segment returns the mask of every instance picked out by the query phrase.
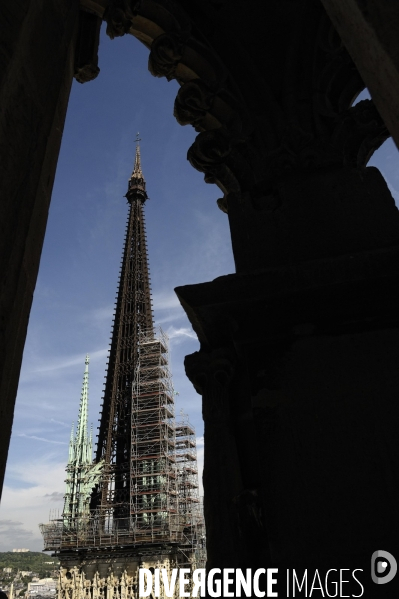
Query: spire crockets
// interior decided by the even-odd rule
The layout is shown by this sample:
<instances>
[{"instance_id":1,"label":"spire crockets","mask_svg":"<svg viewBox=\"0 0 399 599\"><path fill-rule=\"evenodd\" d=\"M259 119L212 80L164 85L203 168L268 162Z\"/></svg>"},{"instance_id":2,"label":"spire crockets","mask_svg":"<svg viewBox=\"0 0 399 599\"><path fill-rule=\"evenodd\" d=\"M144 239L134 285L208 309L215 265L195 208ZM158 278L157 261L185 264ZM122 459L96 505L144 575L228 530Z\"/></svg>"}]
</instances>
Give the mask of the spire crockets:
<instances>
[{"instance_id":1,"label":"spire crockets","mask_svg":"<svg viewBox=\"0 0 399 599\"><path fill-rule=\"evenodd\" d=\"M74 445L74 458L77 464L81 465L89 463L92 461L92 449L90 445L90 438L88 435L87 427L88 423L88 401L89 379L89 356L86 354L85 363L85 368L81 395L77 430Z\"/></svg>"},{"instance_id":2,"label":"spire crockets","mask_svg":"<svg viewBox=\"0 0 399 599\"><path fill-rule=\"evenodd\" d=\"M139 132L136 137L136 150L134 166L132 174L132 177L144 179L143 174L141 168L141 159L139 141L141 141L141 138L139 138Z\"/></svg>"}]
</instances>

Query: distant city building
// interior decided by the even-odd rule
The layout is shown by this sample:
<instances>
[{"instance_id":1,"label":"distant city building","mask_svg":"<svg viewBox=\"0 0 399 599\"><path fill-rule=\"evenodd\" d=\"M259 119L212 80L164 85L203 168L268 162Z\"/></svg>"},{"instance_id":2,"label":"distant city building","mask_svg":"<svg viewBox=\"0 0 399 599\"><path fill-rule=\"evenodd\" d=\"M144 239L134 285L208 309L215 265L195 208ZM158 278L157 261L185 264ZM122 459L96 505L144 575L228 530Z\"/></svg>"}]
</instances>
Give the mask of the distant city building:
<instances>
[{"instance_id":1,"label":"distant city building","mask_svg":"<svg viewBox=\"0 0 399 599\"><path fill-rule=\"evenodd\" d=\"M50 596L55 595L57 587L57 583L54 579L50 578L45 578L37 581L28 583L28 595L31 596L37 595L46 596Z\"/></svg>"},{"instance_id":2,"label":"distant city building","mask_svg":"<svg viewBox=\"0 0 399 599\"><path fill-rule=\"evenodd\" d=\"M20 573L23 577L27 576L31 576L32 575L32 571L21 571Z\"/></svg>"},{"instance_id":3,"label":"distant city building","mask_svg":"<svg viewBox=\"0 0 399 599\"><path fill-rule=\"evenodd\" d=\"M3 572L8 573L12 573L12 568L6 567L4 569L3 567Z\"/></svg>"},{"instance_id":4,"label":"distant city building","mask_svg":"<svg viewBox=\"0 0 399 599\"><path fill-rule=\"evenodd\" d=\"M15 548L11 551L13 552L20 553L25 552L29 552L30 550L26 548Z\"/></svg>"}]
</instances>

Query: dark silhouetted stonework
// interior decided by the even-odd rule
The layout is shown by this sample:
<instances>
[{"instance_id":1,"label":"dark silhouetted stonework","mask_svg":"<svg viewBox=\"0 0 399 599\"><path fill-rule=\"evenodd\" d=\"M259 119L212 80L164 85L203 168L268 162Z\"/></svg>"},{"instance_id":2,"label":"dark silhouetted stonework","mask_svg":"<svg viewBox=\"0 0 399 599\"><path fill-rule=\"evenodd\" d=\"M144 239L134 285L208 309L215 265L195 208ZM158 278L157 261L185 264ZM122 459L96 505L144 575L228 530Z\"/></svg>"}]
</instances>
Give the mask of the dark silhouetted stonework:
<instances>
[{"instance_id":1,"label":"dark silhouetted stonework","mask_svg":"<svg viewBox=\"0 0 399 599\"><path fill-rule=\"evenodd\" d=\"M210 566L252 567L317 561L337 567L364 567L368 572L371 552L381 548L399 556L397 507L398 501L398 381L399 220L393 200L380 172L366 166L371 155L391 133L398 143L398 100L399 96L397 10L394 0L319 0L219 1L191 0L85 0L81 3L90 13L87 36L82 36L76 76L89 79L96 69L96 18L105 18L110 38L132 33L149 48L149 71L156 77L176 78L180 86L173 111L179 124L193 126L198 134L187 155L191 164L220 189L218 207L228 214L237 274L176 290L201 342L201 351L187 358L187 373L203 399L205 430L205 506ZM5 223L11 242L2 249L11 273L3 285L8 299L2 308L9 336L19 348L15 355L7 351L7 335L3 334L1 356L7 355L7 406L12 404L29 309L20 310L13 321L13 301L33 291L44 225L28 218L26 227L17 226L16 178L7 179ZM28 30L19 28L29 3L19 2L20 12L10 13L10 56L23 50L31 27L47 47L60 42L54 31L60 22L56 13L45 12L54 27L31 20ZM53 118L69 47L67 43L52 53L60 63L51 75L48 70L38 72L37 89L45 89L51 79L54 104L45 103L47 118ZM37 183L28 178L27 146L19 143L19 121L12 126L15 137L15 159L26 194L36 197ZM26 266L32 283L19 288L16 278L25 251L24 240L36 231L36 258ZM24 82L18 76L12 85L3 77L1 94L24 94ZM67 3L72 15L68 32L72 41L77 11L76 3ZM352 104L367 83L373 99ZM46 155L44 145L35 160L38 174ZM383 584L366 596L388 597ZM32 127L30 139L42 140L42 132ZM22 256L9 262L10 251ZM42 58L28 58L38 65Z\"/></svg>"},{"instance_id":2,"label":"dark silhouetted stonework","mask_svg":"<svg viewBox=\"0 0 399 599\"><path fill-rule=\"evenodd\" d=\"M0 419L2 432L0 436L0 487L2 485L13 417L13 411L26 332L42 247L55 171L74 68L74 41L77 29L79 6L78 0L51 0L46 3L26 0L13 0L1 3L0 14L2 41L0 55L0 163L1 179L0 199L1 205L0 220Z\"/></svg>"}]
</instances>

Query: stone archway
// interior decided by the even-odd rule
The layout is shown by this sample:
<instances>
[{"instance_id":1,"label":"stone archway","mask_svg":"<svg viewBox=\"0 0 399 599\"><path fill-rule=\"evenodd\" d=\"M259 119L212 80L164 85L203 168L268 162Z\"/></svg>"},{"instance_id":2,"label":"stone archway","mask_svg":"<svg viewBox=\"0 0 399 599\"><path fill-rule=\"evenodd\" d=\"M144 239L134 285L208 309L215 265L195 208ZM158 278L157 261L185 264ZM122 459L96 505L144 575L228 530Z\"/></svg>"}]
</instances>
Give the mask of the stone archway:
<instances>
[{"instance_id":1,"label":"stone archway","mask_svg":"<svg viewBox=\"0 0 399 599\"><path fill-rule=\"evenodd\" d=\"M201 352L186 359L187 374L204 398L206 453L205 493L210 565L237 567L263 567L272 562L339 554L346 529L351 528L348 552L355 557L381 539L391 548L397 533L389 518L398 497L396 419L398 333L396 312L399 217L383 179L375 169L364 169L369 156L389 134L372 101L352 106L352 100L365 84L319 2L314 0L268 2L268 21L261 19L262 4L217 1L117 0L52 1L45 4L20 0L2 8L11 25L5 37L1 86L4 205L1 228L2 291L1 318L1 468L4 472L16 388L72 75L82 82L97 76L97 41L101 18L106 18L110 37L132 33L150 49L149 68L153 75L177 79L181 86L174 105L177 122L194 126L199 133L188 154L189 161L223 192L218 206L228 213L238 274L208 283L176 290L201 342ZM386 467L389 483L369 463L382 454L387 443L392 460ZM382 487L387 516L370 526L369 516L381 498L378 488ZM356 40L349 47L366 81L367 60ZM383 411L376 418L372 403L382 394ZM336 1L322 0L337 23ZM384 86L372 67L367 84ZM217 453L216 440L224 437L225 453ZM395 107L383 106L380 113L394 115ZM347 442L355 430L356 446ZM355 469L359 474L354 486L351 474ZM336 487L328 483L339 472ZM329 534L329 548L321 541ZM347 31L340 21L343 40ZM326 518L320 504L330 511ZM367 527L367 540L360 532Z\"/></svg>"}]
</instances>

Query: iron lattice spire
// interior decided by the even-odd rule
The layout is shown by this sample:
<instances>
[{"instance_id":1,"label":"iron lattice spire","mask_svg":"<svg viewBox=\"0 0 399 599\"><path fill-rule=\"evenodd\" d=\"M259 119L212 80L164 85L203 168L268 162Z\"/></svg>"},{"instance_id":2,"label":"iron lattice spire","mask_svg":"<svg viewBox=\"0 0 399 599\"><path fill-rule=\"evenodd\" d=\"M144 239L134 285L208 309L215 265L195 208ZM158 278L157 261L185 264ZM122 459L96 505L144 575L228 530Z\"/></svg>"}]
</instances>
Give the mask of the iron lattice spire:
<instances>
[{"instance_id":1,"label":"iron lattice spire","mask_svg":"<svg viewBox=\"0 0 399 599\"><path fill-rule=\"evenodd\" d=\"M148 197L146 191L146 185L141 166L140 148L137 142L133 172L129 180L126 197L130 205L119 281L109 359L98 438L96 460L104 459L104 475L98 492L93 496L93 507L99 507L106 512L112 512L114 516L119 518L128 516L130 496L131 411L131 394L135 371L138 361L139 336L141 331L153 330L153 320L145 225L143 206Z\"/></svg>"}]
</instances>

